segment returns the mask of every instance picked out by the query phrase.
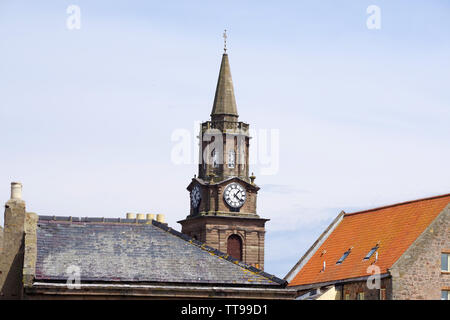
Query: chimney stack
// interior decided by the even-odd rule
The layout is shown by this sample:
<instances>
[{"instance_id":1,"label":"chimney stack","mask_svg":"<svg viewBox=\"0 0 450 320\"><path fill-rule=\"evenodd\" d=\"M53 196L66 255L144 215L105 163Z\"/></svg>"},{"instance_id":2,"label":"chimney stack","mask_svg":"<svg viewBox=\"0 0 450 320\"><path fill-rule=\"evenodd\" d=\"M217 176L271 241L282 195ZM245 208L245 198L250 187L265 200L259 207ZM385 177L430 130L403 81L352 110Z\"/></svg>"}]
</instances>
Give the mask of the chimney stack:
<instances>
[{"instance_id":1,"label":"chimney stack","mask_svg":"<svg viewBox=\"0 0 450 320\"><path fill-rule=\"evenodd\" d=\"M18 182L12 182L11 185L11 200L22 200L22 184Z\"/></svg>"}]
</instances>

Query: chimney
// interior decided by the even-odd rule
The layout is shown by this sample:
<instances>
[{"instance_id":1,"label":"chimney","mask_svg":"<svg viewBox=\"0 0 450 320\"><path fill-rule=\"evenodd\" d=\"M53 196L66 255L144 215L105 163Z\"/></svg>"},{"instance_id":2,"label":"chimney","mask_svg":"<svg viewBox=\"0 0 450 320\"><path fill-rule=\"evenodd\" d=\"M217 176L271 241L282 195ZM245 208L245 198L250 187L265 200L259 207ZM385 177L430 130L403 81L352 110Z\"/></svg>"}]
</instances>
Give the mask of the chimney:
<instances>
[{"instance_id":1,"label":"chimney","mask_svg":"<svg viewBox=\"0 0 450 320\"><path fill-rule=\"evenodd\" d=\"M19 182L12 182L11 185L11 199L9 200L22 200L22 184Z\"/></svg>"},{"instance_id":2,"label":"chimney","mask_svg":"<svg viewBox=\"0 0 450 320\"><path fill-rule=\"evenodd\" d=\"M127 213L126 216L127 219L135 219L135 214L133 213Z\"/></svg>"},{"instance_id":3,"label":"chimney","mask_svg":"<svg viewBox=\"0 0 450 320\"><path fill-rule=\"evenodd\" d=\"M33 213L27 213L25 203L22 199L22 184L18 182L11 182L11 198L5 203L3 242L3 248L0 254L0 297L3 299L20 299L23 293L24 279L25 275L24 262L26 263L27 270L31 270L33 266L24 256L32 254L32 249L33 241L25 242L26 237L30 238L33 234L37 223L37 215Z\"/></svg>"},{"instance_id":4,"label":"chimney","mask_svg":"<svg viewBox=\"0 0 450 320\"><path fill-rule=\"evenodd\" d=\"M147 214L146 216L147 220L154 220L155 219L154 214Z\"/></svg>"},{"instance_id":5,"label":"chimney","mask_svg":"<svg viewBox=\"0 0 450 320\"><path fill-rule=\"evenodd\" d=\"M157 221L161 223L164 223L164 215L162 214L157 214Z\"/></svg>"}]
</instances>

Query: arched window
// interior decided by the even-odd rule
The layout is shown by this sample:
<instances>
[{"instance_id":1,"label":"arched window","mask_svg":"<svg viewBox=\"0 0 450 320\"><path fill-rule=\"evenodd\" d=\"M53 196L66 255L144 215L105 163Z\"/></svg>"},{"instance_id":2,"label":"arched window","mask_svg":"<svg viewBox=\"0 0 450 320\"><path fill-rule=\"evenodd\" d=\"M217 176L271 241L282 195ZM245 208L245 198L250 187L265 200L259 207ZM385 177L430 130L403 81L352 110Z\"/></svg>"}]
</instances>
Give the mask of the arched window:
<instances>
[{"instance_id":1,"label":"arched window","mask_svg":"<svg viewBox=\"0 0 450 320\"><path fill-rule=\"evenodd\" d=\"M241 237L235 234L233 234L228 238L227 243L227 254L236 259L241 260L242 260L242 242Z\"/></svg>"}]
</instances>

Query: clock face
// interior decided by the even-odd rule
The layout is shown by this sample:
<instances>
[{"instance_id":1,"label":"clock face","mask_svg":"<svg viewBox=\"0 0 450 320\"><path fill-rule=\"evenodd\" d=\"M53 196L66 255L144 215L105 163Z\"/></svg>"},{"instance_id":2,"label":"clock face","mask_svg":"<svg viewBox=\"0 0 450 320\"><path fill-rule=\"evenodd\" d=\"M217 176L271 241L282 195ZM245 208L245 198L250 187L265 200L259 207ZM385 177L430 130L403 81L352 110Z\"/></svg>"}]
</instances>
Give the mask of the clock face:
<instances>
[{"instance_id":1,"label":"clock face","mask_svg":"<svg viewBox=\"0 0 450 320\"><path fill-rule=\"evenodd\" d=\"M226 187L224 191L224 198L227 204L232 207L234 208L238 208L242 206L245 202L246 198L246 192L244 188L239 184L233 182Z\"/></svg>"},{"instance_id":2,"label":"clock face","mask_svg":"<svg viewBox=\"0 0 450 320\"><path fill-rule=\"evenodd\" d=\"M200 202L201 198L201 191L199 186L197 185L192 189L191 194L191 203L194 208L197 208Z\"/></svg>"}]
</instances>

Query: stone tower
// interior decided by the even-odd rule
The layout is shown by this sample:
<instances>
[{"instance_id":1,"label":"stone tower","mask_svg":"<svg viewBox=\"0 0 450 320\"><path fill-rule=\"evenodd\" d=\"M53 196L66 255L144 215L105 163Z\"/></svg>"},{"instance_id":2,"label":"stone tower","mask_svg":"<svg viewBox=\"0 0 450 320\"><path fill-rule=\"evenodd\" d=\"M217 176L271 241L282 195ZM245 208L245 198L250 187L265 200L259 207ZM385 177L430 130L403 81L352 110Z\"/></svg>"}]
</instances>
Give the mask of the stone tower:
<instances>
[{"instance_id":1,"label":"stone tower","mask_svg":"<svg viewBox=\"0 0 450 320\"><path fill-rule=\"evenodd\" d=\"M259 187L254 183L255 177L249 175L249 125L243 122L239 122L228 56L225 52L222 59L211 116L211 120L201 124L199 136L199 148L200 152L198 172L198 177L194 176L187 189L190 193L190 214L183 220L178 222L182 225L182 232L219 250L260 269L264 268L264 250L265 224L268 219L262 219L256 213L257 194Z\"/></svg>"}]
</instances>

